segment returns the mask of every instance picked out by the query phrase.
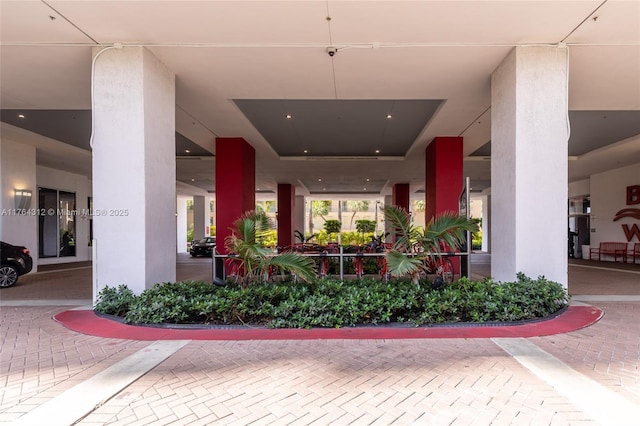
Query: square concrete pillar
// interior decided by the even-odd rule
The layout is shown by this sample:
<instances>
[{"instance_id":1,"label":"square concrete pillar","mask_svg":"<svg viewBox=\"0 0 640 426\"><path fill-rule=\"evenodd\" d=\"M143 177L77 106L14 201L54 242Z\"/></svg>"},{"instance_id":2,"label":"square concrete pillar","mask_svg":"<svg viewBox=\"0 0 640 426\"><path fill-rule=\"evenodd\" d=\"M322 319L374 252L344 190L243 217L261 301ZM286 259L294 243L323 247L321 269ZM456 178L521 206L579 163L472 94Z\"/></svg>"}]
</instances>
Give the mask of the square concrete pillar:
<instances>
[{"instance_id":1,"label":"square concrete pillar","mask_svg":"<svg viewBox=\"0 0 640 426\"><path fill-rule=\"evenodd\" d=\"M427 223L438 214L449 211L458 212L459 208L458 204L464 181L463 174L463 137L437 137L426 147L425 202L426 200L425 222Z\"/></svg>"},{"instance_id":2,"label":"square concrete pillar","mask_svg":"<svg viewBox=\"0 0 640 426\"><path fill-rule=\"evenodd\" d=\"M216 213L216 242L218 252L225 254L224 241L231 232L229 229L235 220L239 219L245 212L255 209L255 149L242 138L216 138L216 203L218 207Z\"/></svg>"},{"instance_id":3,"label":"square concrete pillar","mask_svg":"<svg viewBox=\"0 0 640 426\"><path fill-rule=\"evenodd\" d=\"M305 225L305 196L295 196L295 230L299 231L304 237L306 232ZM294 239L295 243L297 241Z\"/></svg>"},{"instance_id":4,"label":"square concrete pillar","mask_svg":"<svg viewBox=\"0 0 640 426\"><path fill-rule=\"evenodd\" d=\"M290 246L295 242L294 235L294 228L296 224L295 211L295 188L290 184L278 184L277 189L277 201L278 211L277 216L278 226L277 230L278 240L278 246L283 248Z\"/></svg>"},{"instance_id":5,"label":"square concrete pillar","mask_svg":"<svg viewBox=\"0 0 640 426\"><path fill-rule=\"evenodd\" d=\"M157 283L175 281L176 272L175 117L175 75L146 49L139 47L126 47L121 49L110 49L98 54L95 63L94 87L93 188L95 256L94 261L94 290L98 291L105 286L116 286L124 284L138 294Z\"/></svg>"},{"instance_id":6,"label":"square concrete pillar","mask_svg":"<svg viewBox=\"0 0 640 426\"><path fill-rule=\"evenodd\" d=\"M515 280L517 272L522 272L533 278L543 275L548 279L567 285L567 231L568 163L568 52L566 48L548 47L520 47L513 49L492 75L492 147L491 228L492 276L501 281Z\"/></svg>"},{"instance_id":7,"label":"square concrete pillar","mask_svg":"<svg viewBox=\"0 0 640 426\"><path fill-rule=\"evenodd\" d=\"M410 212L410 187L408 183L399 183L393 185L392 190L392 203L396 206L404 209L405 211Z\"/></svg>"},{"instance_id":8,"label":"square concrete pillar","mask_svg":"<svg viewBox=\"0 0 640 426\"><path fill-rule=\"evenodd\" d=\"M209 226L209 221L210 219L209 214L210 208L208 202L204 196L193 196L193 213L194 235L194 240L199 240L207 236L207 229Z\"/></svg>"}]
</instances>

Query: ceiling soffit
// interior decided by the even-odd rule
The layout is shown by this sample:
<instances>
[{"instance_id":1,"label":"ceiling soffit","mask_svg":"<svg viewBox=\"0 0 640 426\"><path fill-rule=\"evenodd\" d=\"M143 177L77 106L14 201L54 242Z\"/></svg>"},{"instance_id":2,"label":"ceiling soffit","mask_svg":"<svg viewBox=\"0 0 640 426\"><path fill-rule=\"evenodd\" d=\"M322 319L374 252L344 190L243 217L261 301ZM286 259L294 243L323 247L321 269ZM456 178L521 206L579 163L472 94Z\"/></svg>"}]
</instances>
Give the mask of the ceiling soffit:
<instances>
[{"instance_id":1,"label":"ceiling soffit","mask_svg":"<svg viewBox=\"0 0 640 426\"><path fill-rule=\"evenodd\" d=\"M236 99L234 102L251 123L280 157L319 156L334 156L338 157L351 156L404 156L437 110L443 100L266 100Z\"/></svg>"}]
</instances>

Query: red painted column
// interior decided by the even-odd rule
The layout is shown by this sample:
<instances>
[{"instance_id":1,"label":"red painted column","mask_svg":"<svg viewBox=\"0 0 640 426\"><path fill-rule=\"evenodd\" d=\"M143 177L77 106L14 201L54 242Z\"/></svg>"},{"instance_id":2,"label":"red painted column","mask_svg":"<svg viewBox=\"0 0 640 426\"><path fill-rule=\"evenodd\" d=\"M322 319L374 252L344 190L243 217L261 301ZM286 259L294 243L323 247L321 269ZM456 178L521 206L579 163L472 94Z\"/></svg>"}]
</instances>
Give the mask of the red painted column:
<instances>
[{"instance_id":1,"label":"red painted column","mask_svg":"<svg viewBox=\"0 0 640 426\"><path fill-rule=\"evenodd\" d=\"M278 240L278 246L284 248L292 245L294 241L294 232L296 220L295 213L295 188L290 184L278 184L277 191L277 216L278 226L277 230Z\"/></svg>"},{"instance_id":2,"label":"red painted column","mask_svg":"<svg viewBox=\"0 0 640 426\"><path fill-rule=\"evenodd\" d=\"M400 207L404 209L408 212L410 211L410 189L408 183L400 183L398 184L394 184L392 188L392 204L395 206Z\"/></svg>"},{"instance_id":3,"label":"red painted column","mask_svg":"<svg viewBox=\"0 0 640 426\"><path fill-rule=\"evenodd\" d=\"M426 148L425 198L426 202L425 225L437 214L447 211L459 212L458 200L463 186L463 137L436 137ZM453 258L454 272L459 273L460 269L460 262L459 258Z\"/></svg>"},{"instance_id":4,"label":"red painted column","mask_svg":"<svg viewBox=\"0 0 640 426\"><path fill-rule=\"evenodd\" d=\"M426 174L425 178L426 206L425 219L427 224L436 214L446 211L459 212L458 200L463 186L463 137L437 137L426 147Z\"/></svg>"},{"instance_id":5,"label":"red painted column","mask_svg":"<svg viewBox=\"0 0 640 426\"><path fill-rule=\"evenodd\" d=\"M224 240L231 233L229 229L235 220L248 211L255 209L255 149L242 138L216 138L215 174L216 196L216 233L217 249L219 253L226 253L224 246Z\"/></svg>"}]
</instances>

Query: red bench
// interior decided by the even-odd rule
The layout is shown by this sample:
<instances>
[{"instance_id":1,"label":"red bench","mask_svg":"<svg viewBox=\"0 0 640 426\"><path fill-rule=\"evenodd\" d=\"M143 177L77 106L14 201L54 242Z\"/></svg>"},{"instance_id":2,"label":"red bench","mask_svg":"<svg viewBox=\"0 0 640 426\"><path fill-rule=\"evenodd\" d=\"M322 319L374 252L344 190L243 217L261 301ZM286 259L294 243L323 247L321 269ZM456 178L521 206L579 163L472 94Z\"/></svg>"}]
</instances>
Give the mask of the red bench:
<instances>
[{"instance_id":1,"label":"red bench","mask_svg":"<svg viewBox=\"0 0 640 426\"><path fill-rule=\"evenodd\" d=\"M622 262L626 263L627 255L627 243L613 242L600 242L598 248L590 248L590 254L589 258L591 261L596 253L598 256L598 261L602 260L603 255L613 256L616 263L619 255L622 261Z\"/></svg>"},{"instance_id":2,"label":"red bench","mask_svg":"<svg viewBox=\"0 0 640 426\"><path fill-rule=\"evenodd\" d=\"M633 249L628 251L627 256L632 259L631 262L635 264L636 263L636 259L640 259L640 242L635 242L637 243L634 243Z\"/></svg>"}]
</instances>

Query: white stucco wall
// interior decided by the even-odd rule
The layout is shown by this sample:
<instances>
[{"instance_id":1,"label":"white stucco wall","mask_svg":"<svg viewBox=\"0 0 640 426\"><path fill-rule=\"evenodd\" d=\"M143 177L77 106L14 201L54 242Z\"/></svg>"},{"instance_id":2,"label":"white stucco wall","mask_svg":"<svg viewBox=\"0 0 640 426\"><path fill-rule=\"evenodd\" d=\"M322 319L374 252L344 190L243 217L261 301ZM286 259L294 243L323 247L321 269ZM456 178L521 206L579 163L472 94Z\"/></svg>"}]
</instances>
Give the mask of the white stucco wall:
<instances>
[{"instance_id":1,"label":"white stucco wall","mask_svg":"<svg viewBox=\"0 0 640 426\"><path fill-rule=\"evenodd\" d=\"M40 264L49 264L91 260L91 248L89 245L89 216L80 214L88 211L88 197L91 196L91 182L87 177L59 170L41 166L37 166L36 171L36 179L39 187L75 193L77 214L75 221L76 229L75 234L76 252L76 256L56 258L44 258L39 261ZM37 194L35 203L37 206Z\"/></svg>"},{"instance_id":2,"label":"white stucco wall","mask_svg":"<svg viewBox=\"0 0 640 426\"><path fill-rule=\"evenodd\" d=\"M634 224L640 227L640 220L631 218L623 218L617 221L613 220L617 212L626 208L633 208L640 209L640 204L626 205L626 191L628 186L640 185L640 163L634 165L598 174L591 175L591 247L596 247L601 242L628 242L621 225L626 224L630 227ZM638 238L634 237L631 242L639 242Z\"/></svg>"},{"instance_id":3,"label":"white stucco wall","mask_svg":"<svg viewBox=\"0 0 640 426\"><path fill-rule=\"evenodd\" d=\"M0 210L2 214L0 218L0 239L7 243L25 246L30 250L34 261L33 271L37 270L37 214L15 215L15 189L28 189L32 191L32 196L30 209L37 209L36 166L36 151L35 147L2 138L0 142L0 187L1 191L0 204Z\"/></svg>"},{"instance_id":4,"label":"white stucco wall","mask_svg":"<svg viewBox=\"0 0 640 426\"><path fill-rule=\"evenodd\" d=\"M305 213L305 197L303 196L295 195L295 220L296 226L295 230L300 231L304 235L306 234L306 230Z\"/></svg>"}]
</instances>

